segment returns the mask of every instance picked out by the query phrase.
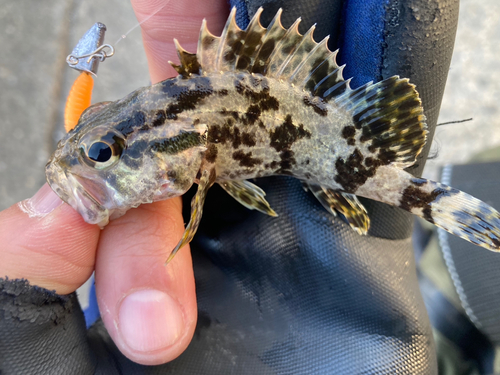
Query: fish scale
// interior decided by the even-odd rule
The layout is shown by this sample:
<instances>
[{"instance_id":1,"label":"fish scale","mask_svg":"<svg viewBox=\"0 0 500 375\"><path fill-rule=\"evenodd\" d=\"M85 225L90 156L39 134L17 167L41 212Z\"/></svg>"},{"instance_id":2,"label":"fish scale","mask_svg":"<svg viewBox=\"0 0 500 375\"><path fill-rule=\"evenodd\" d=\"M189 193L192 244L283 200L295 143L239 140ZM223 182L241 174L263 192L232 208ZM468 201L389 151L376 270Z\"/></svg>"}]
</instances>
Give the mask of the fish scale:
<instances>
[{"instance_id":1,"label":"fish scale","mask_svg":"<svg viewBox=\"0 0 500 375\"><path fill-rule=\"evenodd\" d=\"M273 216L277 214L265 199L265 193L247 179L277 175L289 175L299 178L329 212L343 215L351 227L361 234L366 234L370 225L368 214L356 196L377 200L406 210L466 240L497 252L500 246L500 214L490 206L465 193L442 184L409 175L404 169L414 164L426 141L427 131L421 102L415 86L397 76L351 89L335 59L337 52L328 51L326 38L317 44L313 38L314 26L302 36L298 31L299 18L289 29L282 28L279 10L267 29L260 25L260 8L245 31L236 26L234 8L220 37L212 35L203 21L197 53L188 53L175 41L181 65L172 64L180 76L135 91L119 101L96 104L83 113L77 126L59 142L58 148L46 167L47 180L56 193L79 212L87 222L103 226L132 207L181 195L197 182L198 188L191 206L191 219L182 238L168 259L192 239L200 222L207 191L215 183L219 183L227 192L244 206Z\"/></svg>"}]
</instances>

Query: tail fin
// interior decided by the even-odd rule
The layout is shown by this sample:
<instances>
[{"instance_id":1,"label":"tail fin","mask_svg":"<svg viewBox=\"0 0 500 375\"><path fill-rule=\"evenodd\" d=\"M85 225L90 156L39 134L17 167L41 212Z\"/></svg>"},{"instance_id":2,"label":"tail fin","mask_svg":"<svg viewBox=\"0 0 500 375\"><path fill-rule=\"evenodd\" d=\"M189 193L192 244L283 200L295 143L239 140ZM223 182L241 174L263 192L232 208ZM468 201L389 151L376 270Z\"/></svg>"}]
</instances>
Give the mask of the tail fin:
<instances>
[{"instance_id":1,"label":"tail fin","mask_svg":"<svg viewBox=\"0 0 500 375\"><path fill-rule=\"evenodd\" d=\"M500 251L500 213L490 206L466 193L443 184L423 179L411 178L410 183L403 192L400 203L400 207L421 217L431 223L465 240L493 251Z\"/></svg>"},{"instance_id":2,"label":"tail fin","mask_svg":"<svg viewBox=\"0 0 500 375\"><path fill-rule=\"evenodd\" d=\"M404 209L451 233L472 243L493 251L500 252L500 213L490 206L466 193L443 184L421 178L415 178L406 172L390 166L380 168L375 176L356 192L356 194L381 201ZM391 181L390 191L380 191L380 186L387 181ZM377 186L380 192L373 193Z\"/></svg>"},{"instance_id":3,"label":"tail fin","mask_svg":"<svg viewBox=\"0 0 500 375\"><path fill-rule=\"evenodd\" d=\"M435 182L422 179L412 179L412 182L417 181L426 185L425 191L430 191L430 193L424 193L424 198L429 197L434 198L428 204L424 204L418 216L447 231L474 244L478 245L493 251L500 251L500 213L492 207L478 199L457 189L452 188L446 185ZM414 201L421 198L419 187L416 189L409 187L405 190L402 198L401 207L406 209L416 204L423 205ZM414 212L410 208L409 212Z\"/></svg>"}]
</instances>

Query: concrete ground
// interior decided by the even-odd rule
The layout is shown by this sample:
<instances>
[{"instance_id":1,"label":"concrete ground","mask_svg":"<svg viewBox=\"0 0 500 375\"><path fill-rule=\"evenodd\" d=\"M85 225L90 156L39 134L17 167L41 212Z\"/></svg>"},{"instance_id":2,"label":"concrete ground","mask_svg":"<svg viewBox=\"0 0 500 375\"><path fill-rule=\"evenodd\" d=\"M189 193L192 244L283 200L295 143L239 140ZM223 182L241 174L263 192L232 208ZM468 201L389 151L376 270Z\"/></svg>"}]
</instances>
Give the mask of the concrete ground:
<instances>
[{"instance_id":1,"label":"concrete ground","mask_svg":"<svg viewBox=\"0 0 500 375\"><path fill-rule=\"evenodd\" d=\"M97 21L107 24L106 42L116 46L116 56L101 64L95 86L93 102L118 99L136 88L149 84L149 77L139 27L116 45L117 40L137 23L130 4L122 0L109 0L105 1L47 0L41 2L0 0L0 210L33 195L45 181L44 166L57 140L62 134L63 110L68 91L77 74L66 66L65 58L88 28ZM440 122L473 118L471 122L438 127L433 148L439 155L427 164L425 176L436 178L439 166L449 163L465 163L477 152L500 145L500 2L496 0L462 0L459 26L451 69L441 111Z\"/></svg>"},{"instance_id":2,"label":"concrete ground","mask_svg":"<svg viewBox=\"0 0 500 375\"><path fill-rule=\"evenodd\" d=\"M500 146L500 6L500 2L496 0L461 0L459 21L454 52L442 104L438 123L473 118L472 121L459 124L444 125L436 129L431 155L438 153L436 158L427 162L424 176L435 179L439 178L437 172L440 167L448 163L459 164L466 163L475 155Z\"/></svg>"}]
</instances>

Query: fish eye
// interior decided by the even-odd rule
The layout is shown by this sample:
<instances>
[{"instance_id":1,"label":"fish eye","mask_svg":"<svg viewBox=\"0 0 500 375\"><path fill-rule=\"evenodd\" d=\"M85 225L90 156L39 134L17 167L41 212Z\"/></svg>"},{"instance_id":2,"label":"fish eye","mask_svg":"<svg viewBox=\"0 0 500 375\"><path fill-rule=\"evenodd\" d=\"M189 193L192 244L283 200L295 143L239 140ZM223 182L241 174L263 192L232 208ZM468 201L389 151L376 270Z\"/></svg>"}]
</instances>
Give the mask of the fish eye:
<instances>
[{"instance_id":1,"label":"fish eye","mask_svg":"<svg viewBox=\"0 0 500 375\"><path fill-rule=\"evenodd\" d=\"M108 168L116 163L120 159L124 146L124 140L116 134L112 133L108 133L90 142L87 140L83 141L80 146L82 159L89 166L100 170Z\"/></svg>"},{"instance_id":2,"label":"fish eye","mask_svg":"<svg viewBox=\"0 0 500 375\"><path fill-rule=\"evenodd\" d=\"M107 143L98 141L91 145L89 149L87 154L89 159L93 160L94 162L98 162L103 163L108 161L113 156L113 152L112 149Z\"/></svg>"}]
</instances>

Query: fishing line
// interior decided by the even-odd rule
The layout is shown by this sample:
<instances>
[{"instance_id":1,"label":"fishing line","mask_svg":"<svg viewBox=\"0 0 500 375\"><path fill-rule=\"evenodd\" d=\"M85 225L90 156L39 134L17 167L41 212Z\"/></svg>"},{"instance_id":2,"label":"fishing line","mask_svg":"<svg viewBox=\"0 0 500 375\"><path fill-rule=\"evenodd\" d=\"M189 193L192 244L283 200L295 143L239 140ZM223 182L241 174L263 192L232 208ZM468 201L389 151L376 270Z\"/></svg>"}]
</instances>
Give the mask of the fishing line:
<instances>
[{"instance_id":1,"label":"fishing line","mask_svg":"<svg viewBox=\"0 0 500 375\"><path fill-rule=\"evenodd\" d=\"M115 46L122 40L126 38L130 33L154 16L162 10L169 4L170 0L167 0L164 4L150 15L140 22L139 22L130 29L124 34L122 34L118 40L114 43Z\"/></svg>"},{"instance_id":2,"label":"fishing line","mask_svg":"<svg viewBox=\"0 0 500 375\"><path fill-rule=\"evenodd\" d=\"M466 122L471 121L474 119L472 118L468 118L470 119L458 120L452 121L440 123L437 124L436 127L450 124L454 124Z\"/></svg>"},{"instance_id":3,"label":"fishing line","mask_svg":"<svg viewBox=\"0 0 500 375\"><path fill-rule=\"evenodd\" d=\"M434 160L438 158L441 150L441 145L437 136L434 136L432 145L428 157L427 155L427 160ZM461 123L468 122L473 120L473 118L470 118L462 120L457 120L440 123L437 124L436 127L452 124L456 124Z\"/></svg>"},{"instance_id":4,"label":"fishing line","mask_svg":"<svg viewBox=\"0 0 500 375\"><path fill-rule=\"evenodd\" d=\"M441 148L441 144L437 141L432 143L431 148L427 157L427 160L434 160L438 158L440 153Z\"/></svg>"}]
</instances>

